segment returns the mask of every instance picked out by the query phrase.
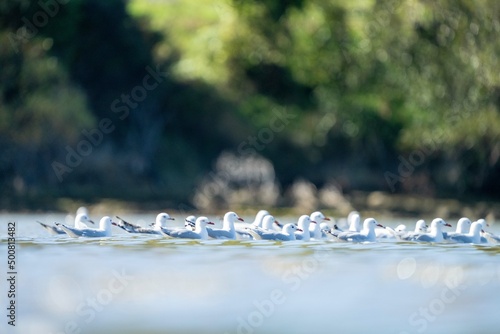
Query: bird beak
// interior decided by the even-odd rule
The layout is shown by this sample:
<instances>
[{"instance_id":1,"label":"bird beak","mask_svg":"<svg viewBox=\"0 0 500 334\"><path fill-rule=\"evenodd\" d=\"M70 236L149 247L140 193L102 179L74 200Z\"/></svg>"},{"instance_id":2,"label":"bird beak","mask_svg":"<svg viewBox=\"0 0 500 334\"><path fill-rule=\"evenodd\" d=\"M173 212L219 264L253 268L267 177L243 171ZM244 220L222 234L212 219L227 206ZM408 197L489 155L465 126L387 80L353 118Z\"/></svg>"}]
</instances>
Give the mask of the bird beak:
<instances>
[{"instance_id":1,"label":"bird beak","mask_svg":"<svg viewBox=\"0 0 500 334\"><path fill-rule=\"evenodd\" d=\"M295 230L302 232L303 230L299 228L298 228Z\"/></svg>"},{"instance_id":2,"label":"bird beak","mask_svg":"<svg viewBox=\"0 0 500 334\"><path fill-rule=\"evenodd\" d=\"M310 223L317 224L317 222L315 221L310 221Z\"/></svg>"},{"instance_id":3,"label":"bird beak","mask_svg":"<svg viewBox=\"0 0 500 334\"><path fill-rule=\"evenodd\" d=\"M377 224L376 226L380 227L385 228L382 224Z\"/></svg>"},{"instance_id":4,"label":"bird beak","mask_svg":"<svg viewBox=\"0 0 500 334\"><path fill-rule=\"evenodd\" d=\"M325 217L324 220L330 221L331 219L327 217Z\"/></svg>"},{"instance_id":5,"label":"bird beak","mask_svg":"<svg viewBox=\"0 0 500 334\"><path fill-rule=\"evenodd\" d=\"M279 222L275 220L274 224L275 223L278 227L283 227L283 224L282 226L280 222L279 224Z\"/></svg>"},{"instance_id":6,"label":"bird beak","mask_svg":"<svg viewBox=\"0 0 500 334\"><path fill-rule=\"evenodd\" d=\"M112 223L111 224L115 226L119 226L118 225L117 223L112 221Z\"/></svg>"},{"instance_id":7,"label":"bird beak","mask_svg":"<svg viewBox=\"0 0 500 334\"><path fill-rule=\"evenodd\" d=\"M238 220L244 222L244 219L240 217L238 217Z\"/></svg>"},{"instance_id":8,"label":"bird beak","mask_svg":"<svg viewBox=\"0 0 500 334\"><path fill-rule=\"evenodd\" d=\"M210 222L207 222L208 225L215 225L214 222L208 221Z\"/></svg>"},{"instance_id":9,"label":"bird beak","mask_svg":"<svg viewBox=\"0 0 500 334\"><path fill-rule=\"evenodd\" d=\"M95 224L94 221L90 220L89 221L90 223Z\"/></svg>"},{"instance_id":10,"label":"bird beak","mask_svg":"<svg viewBox=\"0 0 500 334\"><path fill-rule=\"evenodd\" d=\"M452 225L448 223L447 223L443 226L452 227Z\"/></svg>"}]
</instances>

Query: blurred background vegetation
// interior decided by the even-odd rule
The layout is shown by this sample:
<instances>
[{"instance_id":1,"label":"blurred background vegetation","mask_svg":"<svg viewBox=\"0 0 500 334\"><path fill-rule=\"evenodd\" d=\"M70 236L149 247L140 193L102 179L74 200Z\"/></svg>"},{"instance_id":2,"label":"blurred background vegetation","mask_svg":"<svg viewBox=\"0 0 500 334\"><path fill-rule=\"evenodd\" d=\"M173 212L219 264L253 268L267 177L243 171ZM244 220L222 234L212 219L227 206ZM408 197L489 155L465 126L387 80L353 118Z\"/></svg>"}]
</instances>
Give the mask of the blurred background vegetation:
<instances>
[{"instance_id":1,"label":"blurred background vegetation","mask_svg":"<svg viewBox=\"0 0 500 334\"><path fill-rule=\"evenodd\" d=\"M0 4L0 207L8 208L54 209L59 197L91 202L109 198L181 208L261 205L351 208L350 195L378 191L396 194L418 194L428 198L451 197L463 200L498 200L500 191L500 2L493 0L479 1L465 0L355 0L106 0L37 1L5 0ZM68 150L82 148L83 132L98 129L101 119L111 119L113 129L72 167L67 165ZM123 96L139 92L149 72L157 71L157 87L146 91L147 96L130 102L127 115L115 112L114 100L125 106ZM54 161L69 167L58 174Z\"/></svg>"}]
</instances>

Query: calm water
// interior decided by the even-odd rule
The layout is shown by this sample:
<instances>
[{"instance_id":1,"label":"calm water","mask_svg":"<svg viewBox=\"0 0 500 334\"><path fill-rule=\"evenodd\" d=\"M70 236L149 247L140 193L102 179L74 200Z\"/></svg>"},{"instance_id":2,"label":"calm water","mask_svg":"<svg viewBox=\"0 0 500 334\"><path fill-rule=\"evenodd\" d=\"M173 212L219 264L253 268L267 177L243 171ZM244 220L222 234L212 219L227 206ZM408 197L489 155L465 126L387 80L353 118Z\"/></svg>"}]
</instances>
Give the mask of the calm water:
<instances>
[{"instance_id":1,"label":"calm water","mask_svg":"<svg viewBox=\"0 0 500 334\"><path fill-rule=\"evenodd\" d=\"M7 325L7 293L6 278L1 278L2 310L0 333L330 333L335 332L348 333L499 333L500 266L498 245L432 245L389 241L370 244L320 242L210 241L170 240L155 236L128 234L114 227L114 237L102 239L75 239L63 236L51 236L34 221L64 221L64 215L4 215L0 216L0 259L3 277L7 277L7 221L17 222L17 316L15 328ZM132 222L153 222L155 214L126 216ZM402 221L380 219L381 223L393 226ZM496 226L490 229L498 233Z\"/></svg>"}]
</instances>

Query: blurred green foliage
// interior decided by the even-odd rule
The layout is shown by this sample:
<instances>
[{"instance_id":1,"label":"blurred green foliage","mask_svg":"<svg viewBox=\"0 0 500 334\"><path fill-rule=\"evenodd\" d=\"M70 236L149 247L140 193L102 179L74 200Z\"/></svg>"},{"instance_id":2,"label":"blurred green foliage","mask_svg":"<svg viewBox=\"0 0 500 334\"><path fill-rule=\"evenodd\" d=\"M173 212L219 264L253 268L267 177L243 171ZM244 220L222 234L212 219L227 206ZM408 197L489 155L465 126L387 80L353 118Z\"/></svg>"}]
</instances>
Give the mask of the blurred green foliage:
<instances>
[{"instance_id":1,"label":"blurred green foliage","mask_svg":"<svg viewBox=\"0 0 500 334\"><path fill-rule=\"evenodd\" d=\"M33 194L93 198L107 196L138 199L162 198L182 203L191 199L195 188L211 169L217 156L224 150L237 152L242 142L264 130L277 112L284 110L294 116L270 141L255 151L271 160L283 190L299 178L309 179L318 186L334 181L345 190L392 190L385 176L389 172L402 178L393 189L399 192L419 192L432 195L498 196L500 184L500 3L494 0L422 1L245 0L169 1L141 0L73 0L63 5L51 0L42 2L57 12L51 15L37 2L6 0L0 6L0 117L1 183L5 196ZM110 118L115 129L60 183L50 163L65 160L67 146L75 147L83 138L82 130L95 128L103 118ZM166 74L160 83L122 119L112 108L113 102L142 84L148 67ZM397 172L402 158L407 160L418 152L424 156L408 177ZM32 34L26 34L27 22L36 23L43 11L49 19Z\"/></svg>"}]
</instances>

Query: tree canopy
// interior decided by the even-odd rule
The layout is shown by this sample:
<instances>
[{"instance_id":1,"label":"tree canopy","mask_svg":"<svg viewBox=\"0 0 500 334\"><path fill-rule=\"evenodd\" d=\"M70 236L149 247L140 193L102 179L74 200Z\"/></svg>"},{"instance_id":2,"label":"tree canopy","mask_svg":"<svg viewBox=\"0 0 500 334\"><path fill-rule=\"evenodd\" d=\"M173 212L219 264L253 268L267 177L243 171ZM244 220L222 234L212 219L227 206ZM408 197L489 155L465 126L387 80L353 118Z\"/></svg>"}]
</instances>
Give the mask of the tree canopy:
<instances>
[{"instance_id":1,"label":"tree canopy","mask_svg":"<svg viewBox=\"0 0 500 334\"><path fill-rule=\"evenodd\" d=\"M256 174L243 167L238 175L219 163L262 162L256 170L266 171L255 196L278 201L297 180L306 179L319 188L333 183L344 191L371 190L457 196L498 196L500 181L500 38L500 2L400 0L389 1L257 0L158 1L150 0L85 0L34 2L7 0L0 7L0 107L1 184L7 197L48 195L84 198L112 197L147 200L160 198L175 203L195 203L196 191L212 187L223 172L225 188L251 188ZM81 159L68 167L68 154L73 150ZM209 194L220 197L223 192L213 191ZM259 195L267 188L272 194Z\"/></svg>"}]
</instances>

